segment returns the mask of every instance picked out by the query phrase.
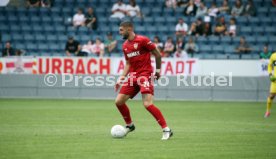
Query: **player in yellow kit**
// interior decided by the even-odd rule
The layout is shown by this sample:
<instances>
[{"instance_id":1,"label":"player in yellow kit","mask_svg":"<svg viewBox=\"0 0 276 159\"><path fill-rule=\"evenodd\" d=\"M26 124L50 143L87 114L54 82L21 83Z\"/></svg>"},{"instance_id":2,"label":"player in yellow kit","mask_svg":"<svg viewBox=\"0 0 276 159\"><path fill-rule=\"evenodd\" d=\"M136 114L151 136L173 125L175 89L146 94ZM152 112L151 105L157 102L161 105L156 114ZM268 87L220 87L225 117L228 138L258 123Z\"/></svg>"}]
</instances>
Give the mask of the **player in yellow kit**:
<instances>
[{"instance_id":1,"label":"player in yellow kit","mask_svg":"<svg viewBox=\"0 0 276 159\"><path fill-rule=\"evenodd\" d=\"M268 66L268 71L271 83L270 89L270 93L267 99L267 109L264 117L266 118L270 116L271 110L271 108L272 102L276 94L276 52L271 55L270 60Z\"/></svg>"}]
</instances>

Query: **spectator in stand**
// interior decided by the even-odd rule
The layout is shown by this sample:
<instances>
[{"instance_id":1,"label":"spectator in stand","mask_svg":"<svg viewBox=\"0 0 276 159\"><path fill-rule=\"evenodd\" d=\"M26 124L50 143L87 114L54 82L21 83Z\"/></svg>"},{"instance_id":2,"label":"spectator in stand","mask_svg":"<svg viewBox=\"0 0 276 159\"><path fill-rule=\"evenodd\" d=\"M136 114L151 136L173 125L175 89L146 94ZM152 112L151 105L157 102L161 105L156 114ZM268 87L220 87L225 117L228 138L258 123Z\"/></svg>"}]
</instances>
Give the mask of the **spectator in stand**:
<instances>
[{"instance_id":1,"label":"spectator in stand","mask_svg":"<svg viewBox=\"0 0 276 159\"><path fill-rule=\"evenodd\" d=\"M196 31L196 24L194 21L191 25L190 30L189 28L188 35L190 35L195 36L197 32Z\"/></svg>"},{"instance_id":2,"label":"spectator in stand","mask_svg":"<svg viewBox=\"0 0 276 159\"><path fill-rule=\"evenodd\" d=\"M142 16L140 9L141 8L137 5L135 0L129 0L129 5L126 6L126 15L132 18L137 17L141 18Z\"/></svg>"},{"instance_id":3,"label":"spectator in stand","mask_svg":"<svg viewBox=\"0 0 276 159\"><path fill-rule=\"evenodd\" d=\"M214 34L218 36L225 35L227 30L227 28L224 17L223 16L218 18L217 17L217 22L215 28Z\"/></svg>"},{"instance_id":4,"label":"spectator in stand","mask_svg":"<svg viewBox=\"0 0 276 159\"><path fill-rule=\"evenodd\" d=\"M2 51L2 57L15 56L15 51L12 47L10 41L7 41L5 45L5 47Z\"/></svg>"},{"instance_id":5,"label":"spectator in stand","mask_svg":"<svg viewBox=\"0 0 276 159\"><path fill-rule=\"evenodd\" d=\"M217 7L215 2L212 2L211 8L208 9L208 15L213 18L216 18L218 13L219 13L219 8Z\"/></svg>"},{"instance_id":6,"label":"spectator in stand","mask_svg":"<svg viewBox=\"0 0 276 159\"><path fill-rule=\"evenodd\" d=\"M236 20L233 16L230 20L230 24L226 33L228 35L233 37L236 36L237 32Z\"/></svg>"},{"instance_id":7,"label":"spectator in stand","mask_svg":"<svg viewBox=\"0 0 276 159\"><path fill-rule=\"evenodd\" d=\"M94 52L97 56L102 57L103 57L103 56L105 52L104 51L104 47L105 49L104 45L99 38L96 38L96 42L94 43L92 47L93 47L93 54Z\"/></svg>"},{"instance_id":8,"label":"spectator in stand","mask_svg":"<svg viewBox=\"0 0 276 159\"><path fill-rule=\"evenodd\" d=\"M179 17L178 24L177 24L175 29L176 33L177 38L178 37L182 37L186 35L188 31L188 26L184 21L184 19L180 18Z\"/></svg>"},{"instance_id":9,"label":"spectator in stand","mask_svg":"<svg viewBox=\"0 0 276 159\"><path fill-rule=\"evenodd\" d=\"M240 56L241 59L241 55L245 53L250 53L252 49L250 47L246 41L245 37L242 37L241 36L239 45L236 49L236 51Z\"/></svg>"},{"instance_id":10,"label":"spectator in stand","mask_svg":"<svg viewBox=\"0 0 276 159\"><path fill-rule=\"evenodd\" d=\"M87 56L93 54L93 44L91 40L90 40L86 43L88 44L83 45L81 50L80 53L81 56Z\"/></svg>"},{"instance_id":11,"label":"spectator in stand","mask_svg":"<svg viewBox=\"0 0 276 159\"><path fill-rule=\"evenodd\" d=\"M41 0L41 5L42 7L46 7L47 9L47 7L51 7L52 3L53 0Z\"/></svg>"},{"instance_id":12,"label":"spectator in stand","mask_svg":"<svg viewBox=\"0 0 276 159\"><path fill-rule=\"evenodd\" d=\"M26 0L26 3L27 7L40 7L40 0Z\"/></svg>"},{"instance_id":13,"label":"spectator in stand","mask_svg":"<svg viewBox=\"0 0 276 159\"><path fill-rule=\"evenodd\" d=\"M172 55L174 51L174 46L175 46L173 42L172 37L168 37L166 42L164 46L165 57L169 57L172 56Z\"/></svg>"},{"instance_id":14,"label":"spectator in stand","mask_svg":"<svg viewBox=\"0 0 276 159\"><path fill-rule=\"evenodd\" d=\"M184 46L183 38L177 38L176 47L177 48L181 48L179 49L183 50L185 45Z\"/></svg>"},{"instance_id":15,"label":"spectator in stand","mask_svg":"<svg viewBox=\"0 0 276 159\"><path fill-rule=\"evenodd\" d=\"M229 0L223 0L222 6L220 8L219 6L219 11L221 15L229 15L230 13L230 7L228 1Z\"/></svg>"},{"instance_id":16,"label":"spectator in stand","mask_svg":"<svg viewBox=\"0 0 276 159\"><path fill-rule=\"evenodd\" d=\"M201 0L194 0L194 4L198 7L200 6L201 2Z\"/></svg>"},{"instance_id":17,"label":"spectator in stand","mask_svg":"<svg viewBox=\"0 0 276 159\"><path fill-rule=\"evenodd\" d=\"M201 2L199 7L197 8L196 17L204 17L207 13L207 9L208 11L207 7L206 7L204 2Z\"/></svg>"},{"instance_id":18,"label":"spectator in stand","mask_svg":"<svg viewBox=\"0 0 276 159\"><path fill-rule=\"evenodd\" d=\"M231 11L231 15L237 17L242 15L244 10L244 7L241 1L242 0L236 0L235 4Z\"/></svg>"},{"instance_id":19,"label":"spectator in stand","mask_svg":"<svg viewBox=\"0 0 276 159\"><path fill-rule=\"evenodd\" d=\"M203 34L204 36L208 36L212 35L212 27L210 22L205 22L204 25L203 30Z\"/></svg>"},{"instance_id":20,"label":"spectator in stand","mask_svg":"<svg viewBox=\"0 0 276 159\"><path fill-rule=\"evenodd\" d=\"M197 44L195 44L193 39L194 38L190 37L188 43L185 44L185 49L184 50L188 53L186 54L191 54L192 58L193 56L193 54L197 52L198 52L198 48Z\"/></svg>"},{"instance_id":21,"label":"spectator in stand","mask_svg":"<svg viewBox=\"0 0 276 159\"><path fill-rule=\"evenodd\" d=\"M68 56L72 56L72 54L78 56L79 56L79 53L81 49L81 46L78 41L74 40L74 39L71 35L68 39L67 43L66 44L65 51L66 49L66 55Z\"/></svg>"},{"instance_id":22,"label":"spectator in stand","mask_svg":"<svg viewBox=\"0 0 276 159\"><path fill-rule=\"evenodd\" d=\"M164 47L163 43L161 42L159 37L157 36L155 36L153 42L158 48L159 50Z\"/></svg>"},{"instance_id":23,"label":"spectator in stand","mask_svg":"<svg viewBox=\"0 0 276 159\"><path fill-rule=\"evenodd\" d=\"M165 0L165 5L167 8L171 8L176 9L177 7L177 0Z\"/></svg>"},{"instance_id":24,"label":"spectator in stand","mask_svg":"<svg viewBox=\"0 0 276 159\"><path fill-rule=\"evenodd\" d=\"M190 0L188 4L185 8L184 11L184 15L189 16L195 16L196 15L197 7L194 2L194 0Z\"/></svg>"},{"instance_id":25,"label":"spectator in stand","mask_svg":"<svg viewBox=\"0 0 276 159\"><path fill-rule=\"evenodd\" d=\"M118 0L117 3L114 4L111 10L112 12L111 18L116 18L123 19L125 17L126 13L126 6L123 2L122 0Z\"/></svg>"},{"instance_id":26,"label":"spectator in stand","mask_svg":"<svg viewBox=\"0 0 276 159\"><path fill-rule=\"evenodd\" d=\"M272 4L275 8L276 6L276 0L272 0Z\"/></svg>"},{"instance_id":27,"label":"spectator in stand","mask_svg":"<svg viewBox=\"0 0 276 159\"><path fill-rule=\"evenodd\" d=\"M76 27L85 26L85 15L84 15L82 10L80 7L77 12L73 17L73 26Z\"/></svg>"},{"instance_id":28,"label":"spectator in stand","mask_svg":"<svg viewBox=\"0 0 276 159\"><path fill-rule=\"evenodd\" d=\"M113 39L112 33L110 32L107 33L107 38L104 44L105 48L106 51L104 51L108 53L108 56L112 55L110 54L113 53L114 50L117 46L117 40Z\"/></svg>"},{"instance_id":29,"label":"spectator in stand","mask_svg":"<svg viewBox=\"0 0 276 159\"><path fill-rule=\"evenodd\" d=\"M260 58L263 59L270 59L270 57L272 54L272 52L268 50L268 45L264 45L263 50L264 51L260 53Z\"/></svg>"},{"instance_id":30,"label":"spectator in stand","mask_svg":"<svg viewBox=\"0 0 276 159\"><path fill-rule=\"evenodd\" d=\"M174 54L174 58L182 58L187 59L188 57L187 52L184 50L180 48L177 48Z\"/></svg>"},{"instance_id":31,"label":"spectator in stand","mask_svg":"<svg viewBox=\"0 0 276 159\"><path fill-rule=\"evenodd\" d=\"M204 25L201 18L198 18L196 22L196 36L200 36L203 35L204 29Z\"/></svg>"},{"instance_id":32,"label":"spectator in stand","mask_svg":"<svg viewBox=\"0 0 276 159\"><path fill-rule=\"evenodd\" d=\"M85 19L85 25L89 28L95 30L96 30L98 26L97 17L95 13L94 12L93 8L91 7L90 6L87 10L87 13Z\"/></svg>"},{"instance_id":33,"label":"spectator in stand","mask_svg":"<svg viewBox=\"0 0 276 159\"><path fill-rule=\"evenodd\" d=\"M248 0L244 10L244 15L247 16L256 16L256 9L254 4L252 0Z\"/></svg>"}]
</instances>

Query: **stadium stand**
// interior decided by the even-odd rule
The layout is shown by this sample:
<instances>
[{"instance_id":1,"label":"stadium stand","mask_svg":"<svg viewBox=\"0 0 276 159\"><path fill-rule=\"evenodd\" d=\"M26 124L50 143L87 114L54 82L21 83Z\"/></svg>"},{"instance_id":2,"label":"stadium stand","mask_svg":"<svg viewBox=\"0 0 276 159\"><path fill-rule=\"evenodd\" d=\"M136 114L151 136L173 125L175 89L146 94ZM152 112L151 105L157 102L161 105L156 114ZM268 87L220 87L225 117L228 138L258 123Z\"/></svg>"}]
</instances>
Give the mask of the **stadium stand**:
<instances>
[{"instance_id":1,"label":"stadium stand","mask_svg":"<svg viewBox=\"0 0 276 159\"><path fill-rule=\"evenodd\" d=\"M118 35L118 25L121 21L110 17L112 6L117 0L56 0L51 8L0 7L0 27L2 48L6 41L10 41L16 47L25 50L27 55L53 55L65 55L64 47L68 36L73 36L84 45L90 39L94 40L98 37L104 40L107 32L112 32L114 37L121 44L122 41ZM239 42L240 36L245 36L249 44L253 46L254 50L248 55L241 56L242 59L255 59L265 43L271 46L271 50L276 49L276 28L275 30L276 20L274 17L276 13L276 9L271 5L271 1L263 0L254 1L257 11L257 16L253 17L240 16L236 18L239 29L236 37L224 36L211 36L207 37L201 36L194 38L199 48L200 52L195 57L210 59L236 59L240 57L235 54L235 47ZM157 34L164 43L167 37L171 36L175 38L175 26L181 16L190 27L192 22L195 22L196 17L188 17L183 15L183 8L176 8L176 10L169 8L164 8L164 1L158 0L135 0L141 9L144 19L134 18L133 21L136 27L136 32L147 36L153 39ZM98 16L98 30L93 30L83 27L75 28L70 25L70 20L79 7L85 10L89 7L93 7ZM211 6L212 1L206 0L205 3L208 8ZM229 23L230 15L225 17L227 25ZM122 55L119 45L115 51ZM236 0L230 0L229 3L232 7ZM187 42L188 37L184 37L184 42ZM118 54L113 55L118 57Z\"/></svg>"}]
</instances>

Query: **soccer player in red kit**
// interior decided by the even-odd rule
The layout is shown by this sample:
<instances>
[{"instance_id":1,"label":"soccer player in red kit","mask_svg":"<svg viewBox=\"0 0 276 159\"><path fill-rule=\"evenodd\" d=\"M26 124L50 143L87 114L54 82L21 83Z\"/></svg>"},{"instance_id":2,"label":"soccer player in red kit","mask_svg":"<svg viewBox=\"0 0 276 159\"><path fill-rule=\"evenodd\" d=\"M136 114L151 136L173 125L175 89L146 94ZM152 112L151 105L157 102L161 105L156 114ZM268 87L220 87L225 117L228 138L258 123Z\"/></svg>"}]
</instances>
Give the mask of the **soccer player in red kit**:
<instances>
[{"instance_id":1,"label":"soccer player in red kit","mask_svg":"<svg viewBox=\"0 0 276 159\"><path fill-rule=\"evenodd\" d=\"M153 97L154 93L153 80L151 80L153 75L153 70L151 64L151 53L155 56L156 64L156 71L154 76L157 81L160 77L161 60L161 56L159 51L155 45L147 37L135 34L133 24L129 21L120 23L119 32L121 36L126 40L123 45L123 50L126 62L123 72L115 86L115 91L117 91L121 85L122 86L116 99L115 103L117 107L125 121L126 125L127 133L135 130L134 124L131 118L130 112L126 102L129 98L133 98L140 91L142 95L143 104L145 108L149 111L156 120L163 130L162 140L168 140L173 134L172 130L168 127L165 119L161 112L153 103ZM122 82L126 79L127 74L128 78L126 82Z\"/></svg>"}]
</instances>

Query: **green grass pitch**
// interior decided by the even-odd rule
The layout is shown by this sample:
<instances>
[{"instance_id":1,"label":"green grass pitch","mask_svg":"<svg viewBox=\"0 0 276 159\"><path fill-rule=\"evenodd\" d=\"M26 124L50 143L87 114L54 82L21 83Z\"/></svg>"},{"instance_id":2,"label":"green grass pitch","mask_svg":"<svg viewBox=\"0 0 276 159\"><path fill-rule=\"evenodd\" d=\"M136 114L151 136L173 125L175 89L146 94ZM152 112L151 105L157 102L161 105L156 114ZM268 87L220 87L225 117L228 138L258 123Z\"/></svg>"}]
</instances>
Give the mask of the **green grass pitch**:
<instances>
[{"instance_id":1,"label":"green grass pitch","mask_svg":"<svg viewBox=\"0 0 276 159\"><path fill-rule=\"evenodd\" d=\"M175 134L171 140L167 141L161 141L161 132L159 127L153 118L143 107L140 101L128 101L130 107L133 119L136 125L136 130L123 139L113 139L110 135L110 130L113 125L118 124L124 124L122 118L111 100L29 100L25 99L19 100L0 99L0 158L3 159L183 159L227 159L231 158L236 159L276 159L276 112L272 114L270 118L264 120L265 103L247 102L190 102L168 101L156 101L155 103L162 111Z\"/></svg>"}]
</instances>

